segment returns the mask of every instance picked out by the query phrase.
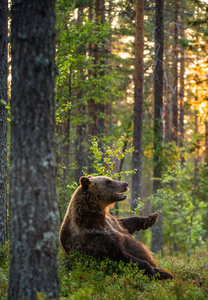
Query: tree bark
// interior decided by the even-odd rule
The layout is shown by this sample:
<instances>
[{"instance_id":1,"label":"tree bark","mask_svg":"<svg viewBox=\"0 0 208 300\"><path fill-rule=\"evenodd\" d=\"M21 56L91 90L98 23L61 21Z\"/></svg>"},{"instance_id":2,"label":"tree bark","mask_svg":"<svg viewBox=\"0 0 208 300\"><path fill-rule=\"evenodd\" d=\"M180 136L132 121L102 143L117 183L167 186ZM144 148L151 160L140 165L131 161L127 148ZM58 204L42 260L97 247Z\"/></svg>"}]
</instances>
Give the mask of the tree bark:
<instances>
[{"instance_id":1,"label":"tree bark","mask_svg":"<svg viewBox=\"0 0 208 300\"><path fill-rule=\"evenodd\" d=\"M133 142L134 150L132 158L132 168L136 171L132 176L132 211L136 208L137 204L137 200L142 198L142 137L143 115L143 79L144 67L143 63L144 41L144 0L136 0L135 8L136 12L135 29L135 61L134 84L134 121L133 138Z\"/></svg>"},{"instance_id":2,"label":"tree bark","mask_svg":"<svg viewBox=\"0 0 208 300\"><path fill-rule=\"evenodd\" d=\"M57 206L55 179L55 99L54 95L55 75L55 45L54 41L55 31L54 27L55 15L55 1L20 0L14 0L12 4L12 27L11 36L12 58L11 123L11 159L10 192L10 261L8 300L31 299L36 299L39 292L44 293L48 299L58 299L57 252Z\"/></svg>"},{"instance_id":3,"label":"tree bark","mask_svg":"<svg viewBox=\"0 0 208 300\"><path fill-rule=\"evenodd\" d=\"M172 59L169 54L169 45L168 41L164 39L164 51L165 55L164 66L164 132L165 142L167 143L171 141L171 132L172 112L172 93L170 84L169 79L170 81L170 71L172 68L172 64L170 63ZM170 33L169 24L167 24L166 27L166 34L169 35Z\"/></svg>"},{"instance_id":4,"label":"tree bark","mask_svg":"<svg viewBox=\"0 0 208 300\"><path fill-rule=\"evenodd\" d=\"M108 100L105 104L105 110L104 108L105 118L105 125L104 123L105 129L105 136L108 136L111 130L112 124L112 101L108 102ZM105 49L107 54L106 65L108 65L109 70L111 70L111 63L110 58L112 51L112 36L109 36L109 38L105 45L106 45L106 49ZM108 16L107 20L111 27L112 25L112 1L110 1L109 4L108 12Z\"/></svg>"},{"instance_id":5,"label":"tree bark","mask_svg":"<svg viewBox=\"0 0 208 300\"><path fill-rule=\"evenodd\" d=\"M175 141L176 145L178 144L178 0L175 0L175 4L174 29L174 83L173 90L174 88L173 99L172 109L173 113L173 123L172 140Z\"/></svg>"},{"instance_id":6,"label":"tree bark","mask_svg":"<svg viewBox=\"0 0 208 300\"><path fill-rule=\"evenodd\" d=\"M89 136L93 136L97 135L97 103L92 99L91 98L88 102L88 114L89 118L88 127L88 132ZM94 1L90 0L89 5L89 21L93 22L93 2ZM89 54L91 58L95 57L95 54L93 50L93 46L91 42L89 45ZM89 79L90 81L90 77L94 76L93 71L91 70L89 70Z\"/></svg>"},{"instance_id":7,"label":"tree bark","mask_svg":"<svg viewBox=\"0 0 208 300\"><path fill-rule=\"evenodd\" d=\"M205 124L205 162L207 165L208 167L208 122L206 119Z\"/></svg>"},{"instance_id":8,"label":"tree bark","mask_svg":"<svg viewBox=\"0 0 208 300\"><path fill-rule=\"evenodd\" d=\"M104 116L105 110L105 106L103 102L103 100L101 100L98 104L98 118L97 123L98 133L101 139L103 138L105 130L105 121ZM101 25L104 25L105 21L105 0L96 0L97 6L97 12L96 12L98 24L100 22ZM97 46L98 49L100 58L98 60L100 59L102 61L100 61L103 66L102 65L103 70L99 72L99 76L103 76L105 75L104 66L106 62L105 59L105 42L103 39L102 43L102 47L101 51ZM102 87L103 91L105 88L106 87ZM102 145L100 145L101 147L102 149Z\"/></svg>"},{"instance_id":9,"label":"tree bark","mask_svg":"<svg viewBox=\"0 0 208 300\"><path fill-rule=\"evenodd\" d=\"M163 151L163 51L164 37L163 14L163 10L164 4L163 0L156 0L156 7L155 30L155 57L154 80L154 142L153 165L153 194L156 195L157 190L161 188L161 183L162 171L163 159L162 155ZM163 254L163 221L162 206L158 207L153 207L154 210L160 211L158 221L152 229L152 235L151 248L153 252L157 252L161 251Z\"/></svg>"},{"instance_id":10,"label":"tree bark","mask_svg":"<svg viewBox=\"0 0 208 300\"><path fill-rule=\"evenodd\" d=\"M183 48L181 48L180 54L181 52L180 63L180 90L179 94L180 104L180 142L179 144L180 148L183 147L184 141L184 84L185 66L185 52ZM183 38L185 37L184 28L184 24L183 17L182 15L180 35L182 39ZM184 157L182 153L181 158L181 163L184 163Z\"/></svg>"},{"instance_id":11,"label":"tree bark","mask_svg":"<svg viewBox=\"0 0 208 300\"><path fill-rule=\"evenodd\" d=\"M75 173L75 179L78 183L80 177L83 175L83 167L85 164L84 145L84 141L86 133L86 126L84 118L86 111L84 103L82 102L83 92L82 88L78 87L77 93L78 113L77 111L78 116L80 119L79 123L76 126L76 130L75 151L76 168ZM82 25L83 21L82 22L83 12L83 7L79 7L78 9L78 13L77 26L78 28ZM84 82L85 78L84 71L85 70L81 69L78 81ZM84 52L82 48L82 54L84 55L86 51L84 48Z\"/></svg>"},{"instance_id":12,"label":"tree bark","mask_svg":"<svg viewBox=\"0 0 208 300\"><path fill-rule=\"evenodd\" d=\"M6 107L7 101L7 85L8 67L7 58L8 36L8 0L2 0L0 7L0 208L1 206L0 213L0 247L7 242L7 237L7 111Z\"/></svg>"},{"instance_id":13,"label":"tree bark","mask_svg":"<svg viewBox=\"0 0 208 300\"><path fill-rule=\"evenodd\" d=\"M66 97L63 103L59 103L59 99L57 99L57 104L62 106L64 110L62 118L62 122L59 122L56 127L57 136L59 137L59 143L57 143L57 155L56 159L57 167L57 174L59 174L59 168L61 172L61 176L62 186L65 187L68 180L69 172L69 158L70 138L71 108L67 107L67 104L71 101L72 103L71 90L72 81L71 77L72 77L71 73L71 69L70 67L69 74L67 77L68 93L68 100ZM65 24L63 29L65 32L65 34L69 34L68 31L70 30L67 26L67 19L65 16ZM67 51L65 51L65 55L67 55ZM64 105L66 105L65 109Z\"/></svg>"},{"instance_id":14,"label":"tree bark","mask_svg":"<svg viewBox=\"0 0 208 300\"><path fill-rule=\"evenodd\" d=\"M70 118L71 110L68 108L67 108L64 114L63 123L59 123L57 126L57 133L60 138L61 136L61 140L60 142L57 146L59 154L57 158L57 162L58 166L60 163L60 167L63 172L61 178L64 186L68 178L69 168L69 147L70 127ZM70 94L69 97L70 99Z\"/></svg>"}]
</instances>

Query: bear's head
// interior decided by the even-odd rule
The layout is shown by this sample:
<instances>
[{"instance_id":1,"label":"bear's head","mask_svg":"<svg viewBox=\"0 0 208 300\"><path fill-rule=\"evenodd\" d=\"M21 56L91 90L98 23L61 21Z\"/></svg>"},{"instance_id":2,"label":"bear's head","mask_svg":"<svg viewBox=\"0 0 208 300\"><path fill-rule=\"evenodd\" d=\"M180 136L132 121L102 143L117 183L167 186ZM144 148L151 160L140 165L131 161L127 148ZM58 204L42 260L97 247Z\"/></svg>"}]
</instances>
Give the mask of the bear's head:
<instances>
[{"instance_id":1,"label":"bear's head","mask_svg":"<svg viewBox=\"0 0 208 300\"><path fill-rule=\"evenodd\" d=\"M123 193L127 191L128 191L128 183L123 181L117 181L105 176L100 176L94 177L90 176L86 177L84 176L80 178L80 184L83 190L90 193L91 194L99 201L101 205L105 207L117 201L121 201L126 199L127 197L128 196Z\"/></svg>"}]
</instances>

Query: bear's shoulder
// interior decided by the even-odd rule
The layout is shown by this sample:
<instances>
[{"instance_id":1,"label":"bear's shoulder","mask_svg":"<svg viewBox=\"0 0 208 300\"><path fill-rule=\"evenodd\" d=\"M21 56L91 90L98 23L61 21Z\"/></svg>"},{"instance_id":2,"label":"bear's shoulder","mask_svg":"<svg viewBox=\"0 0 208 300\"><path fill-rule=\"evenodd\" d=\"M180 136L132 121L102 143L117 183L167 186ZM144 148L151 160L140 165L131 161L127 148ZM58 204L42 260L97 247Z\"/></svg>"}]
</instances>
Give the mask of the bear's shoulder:
<instances>
[{"instance_id":1,"label":"bear's shoulder","mask_svg":"<svg viewBox=\"0 0 208 300\"><path fill-rule=\"evenodd\" d=\"M107 214L105 218L105 228L106 228L110 230L115 231L122 233L129 234L127 230L123 228L123 227L117 218L109 214Z\"/></svg>"}]
</instances>

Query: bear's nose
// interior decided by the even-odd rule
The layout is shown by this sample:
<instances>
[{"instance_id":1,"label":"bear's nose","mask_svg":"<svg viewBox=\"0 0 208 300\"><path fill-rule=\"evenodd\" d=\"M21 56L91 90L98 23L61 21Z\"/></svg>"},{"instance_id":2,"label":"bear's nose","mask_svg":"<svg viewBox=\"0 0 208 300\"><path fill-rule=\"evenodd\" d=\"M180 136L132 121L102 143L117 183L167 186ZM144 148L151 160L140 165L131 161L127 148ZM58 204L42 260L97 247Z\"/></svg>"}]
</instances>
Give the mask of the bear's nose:
<instances>
[{"instance_id":1,"label":"bear's nose","mask_svg":"<svg viewBox=\"0 0 208 300\"><path fill-rule=\"evenodd\" d=\"M127 187L128 186L128 182L126 182L123 184Z\"/></svg>"}]
</instances>

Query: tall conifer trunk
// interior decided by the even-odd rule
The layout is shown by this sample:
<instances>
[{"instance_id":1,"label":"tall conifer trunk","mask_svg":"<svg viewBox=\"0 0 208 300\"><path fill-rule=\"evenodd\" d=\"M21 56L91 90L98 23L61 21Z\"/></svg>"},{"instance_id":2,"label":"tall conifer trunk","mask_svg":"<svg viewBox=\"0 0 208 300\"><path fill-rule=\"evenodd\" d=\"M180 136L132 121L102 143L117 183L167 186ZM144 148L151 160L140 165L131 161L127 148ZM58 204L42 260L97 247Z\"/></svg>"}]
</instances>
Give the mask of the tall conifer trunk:
<instances>
[{"instance_id":1,"label":"tall conifer trunk","mask_svg":"<svg viewBox=\"0 0 208 300\"><path fill-rule=\"evenodd\" d=\"M65 187L68 180L69 170L69 158L70 136L70 129L71 113L71 109L67 107L66 107L63 113L63 115L62 122L57 123L56 130L57 134L60 139L60 141L57 145L57 153L58 153L56 162L57 162L57 171L59 174L59 167L61 171L61 179L63 187ZM68 98L64 101L66 106L71 99L71 68L68 77ZM65 20L65 25L63 30L67 32L67 31L71 30L67 27L67 20ZM57 99L58 103L59 99Z\"/></svg>"},{"instance_id":2,"label":"tall conifer trunk","mask_svg":"<svg viewBox=\"0 0 208 300\"><path fill-rule=\"evenodd\" d=\"M6 243L7 237L7 112L6 108L7 100L7 77L8 73L7 56L7 48L8 40L7 36L8 32L8 0L2 0L0 6L0 246Z\"/></svg>"},{"instance_id":3,"label":"tall conifer trunk","mask_svg":"<svg viewBox=\"0 0 208 300\"><path fill-rule=\"evenodd\" d=\"M102 101L98 103L98 114L99 114L97 122L98 133L98 135L99 133L101 140L103 136L105 131L105 121L104 116L105 110L105 106L102 99ZM105 22L105 0L96 0L97 3L98 1L97 17L98 24L99 23L103 25ZM99 56L100 62L103 66L102 65L103 70L101 71L99 71L99 76L103 76L105 75L104 66L106 62L105 61L105 42L103 39L102 44L102 49L99 49ZM102 87L103 91L105 88L106 87Z\"/></svg>"},{"instance_id":4,"label":"tall conifer trunk","mask_svg":"<svg viewBox=\"0 0 208 300\"><path fill-rule=\"evenodd\" d=\"M105 102L105 107L104 111L105 115L105 125L104 123L105 129L105 136L107 136L109 135L112 124L112 101L108 102L109 101ZM108 69L112 70L111 69L111 65L110 67L111 62L109 58L111 56L112 50L112 36L109 36L109 38L107 42L105 43L106 47L105 49L107 56L106 61L106 65L108 65ZM112 13L112 1L109 2L108 13L108 22L112 27L112 18L113 20Z\"/></svg>"},{"instance_id":5,"label":"tall conifer trunk","mask_svg":"<svg viewBox=\"0 0 208 300\"><path fill-rule=\"evenodd\" d=\"M177 145L178 143L178 0L175 0L175 7L174 26L174 77L173 90L174 88L173 97L173 102L172 107L173 115L173 122L172 139Z\"/></svg>"},{"instance_id":6,"label":"tall conifer trunk","mask_svg":"<svg viewBox=\"0 0 208 300\"><path fill-rule=\"evenodd\" d=\"M162 147L163 141L163 49L164 39L163 16L163 8L164 4L163 0L156 0L156 7L155 30L155 56L154 79L154 143L153 166L153 194L156 196L157 190L161 188L162 167L163 159L163 145ZM152 228L152 238L151 249L153 252L157 252L161 251L163 254L163 221L162 206L158 207L153 208L160 212L159 218L157 223Z\"/></svg>"},{"instance_id":7,"label":"tall conifer trunk","mask_svg":"<svg viewBox=\"0 0 208 300\"><path fill-rule=\"evenodd\" d=\"M167 143L171 141L171 129L172 111L171 107L172 105L171 96L170 81L169 83L170 77L170 70L172 69L171 60L172 60L169 54L169 44L167 40L165 38L164 40L164 51L165 55L164 66L164 132L165 142ZM170 34L170 29L168 23L166 26L166 33L167 35Z\"/></svg>"},{"instance_id":8,"label":"tall conifer trunk","mask_svg":"<svg viewBox=\"0 0 208 300\"><path fill-rule=\"evenodd\" d=\"M87 130L88 136L88 153L90 152L91 142L90 138L97 135L97 103L93 100L95 99L90 99L88 100L87 111L89 120L88 123L88 132ZM94 4L93 0L89 0L89 14L88 18L90 22L93 22L94 18L94 14L93 5ZM94 44L90 42L89 45L89 55L92 59L92 64L95 57L95 49ZM87 160L88 166L88 173L92 173L94 172L92 164L92 158L89 154L88 156L88 162ZM94 70L92 70L91 67L88 71L88 80L92 80L90 79L93 78L94 74Z\"/></svg>"},{"instance_id":9,"label":"tall conifer trunk","mask_svg":"<svg viewBox=\"0 0 208 300\"><path fill-rule=\"evenodd\" d=\"M88 134L91 136L95 136L97 133L97 103L92 99L91 98L88 102L88 114L90 121L89 119L88 126ZM93 22L93 16L94 18L93 11L93 0L90 0L89 3L89 21ZM89 45L89 56L93 58L95 57L94 48L94 46L91 42ZM89 81L94 74L92 70L89 70ZM91 168L90 165L90 161L89 164L89 169Z\"/></svg>"},{"instance_id":10,"label":"tall conifer trunk","mask_svg":"<svg viewBox=\"0 0 208 300\"><path fill-rule=\"evenodd\" d=\"M84 104L82 100L83 95L83 91L81 87L78 83L77 98L77 106L78 104L77 113L79 118L79 122L76 126L76 130L75 149L75 157L76 163L75 178L78 183L79 179L83 174L83 167L85 164L84 142L84 140L86 133L86 126L85 122L84 117L86 113L86 109ZM78 14L77 25L78 29L81 25L82 27L83 19L83 15L84 11L82 6L80 6L78 10ZM84 70L80 68L80 74L78 80L78 82L84 82L85 77ZM82 53L81 54L85 55L86 53L86 49L81 49Z\"/></svg>"},{"instance_id":11,"label":"tall conifer trunk","mask_svg":"<svg viewBox=\"0 0 208 300\"><path fill-rule=\"evenodd\" d=\"M143 63L144 41L144 0L136 0L135 7L136 12L135 29L135 60L134 83L134 121L133 138L133 142L134 150L132 158L132 166L135 172L132 176L132 209L134 210L136 207L138 198L142 199L142 138L143 114L143 79L144 67Z\"/></svg>"},{"instance_id":12,"label":"tall conifer trunk","mask_svg":"<svg viewBox=\"0 0 208 300\"><path fill-rule=\"evenodd\" d=\"M205 162L207 165L208 168L208 122L206 119L205 124Z\"/></svg>"},{"instance_id":13,"label":"tall conifer trunk","mask_svg":"<svg viewBox=\"0 0 208 300\"><path fill-rule=\"evenodd\" d=\"M45 294L48 299L58 299L57 252L57 205L55 181L55 99L54 95L55 77L55 45L54 40L55 32L54 28L55 18L55 1L21 0L13 0L12 7L12 29L11 36L12 58L11 124L11 162L10 185L10 264L8 300L37 299L37 293L41 292Z\"/></svg>"},{"instance_id":14,"label":"tall conifer trunk","mask_svg":"<svg viewBox=\"0 0 208 300\"><path fill-rule=\"evenodd\" d=\"M180 90L179 94L180 104L180 123L179 121L180 127L180 141L179 146L182 147L183 147L184 141L184 84L185 66L185 52L183 48L182 48L180 52L181 53L180 60ZM180 32L180 37L183 39L185 37L184 28L183 11L182 12L182 16ZM182 154L181 159L182 164L184 162L184 158Z\"/></svg>"}]
</instances>

